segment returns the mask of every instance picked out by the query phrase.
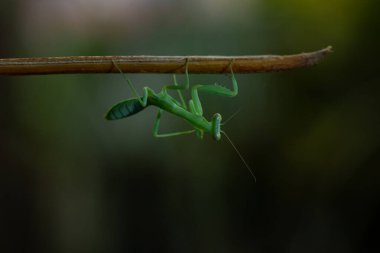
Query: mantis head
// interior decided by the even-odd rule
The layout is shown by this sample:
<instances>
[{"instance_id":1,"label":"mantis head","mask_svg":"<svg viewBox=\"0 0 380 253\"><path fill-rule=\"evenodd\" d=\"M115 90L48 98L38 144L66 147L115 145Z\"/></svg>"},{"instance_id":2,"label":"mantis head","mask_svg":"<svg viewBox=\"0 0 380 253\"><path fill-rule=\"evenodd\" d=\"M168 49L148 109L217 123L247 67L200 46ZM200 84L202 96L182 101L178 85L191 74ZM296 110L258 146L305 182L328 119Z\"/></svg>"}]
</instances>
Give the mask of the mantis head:
<instances>
[{"instance_id":1,"label":"mantis head","mask_svg":"<svg viewBox=\"0 0 380 253\"><path fill-rule=\"evenodd\" d=\"M219 141L221 138L221 127L222 116L218 113L217 113L213 115L212 122L212 135L215 140Z\"/></svg>"},{"instance_id":2,"label":"mantis head","mask_svg":"<svg viewBox=\"0 0 380 253\"><path fill-rule=\"evenodd\" d=\"M226 123L234 117L240 110L236 112L233 115L223 123L221 122L222 120L222 116L218 113L216 113L213 115L211 123L212 123L212 131L211 133L213 137L216 141L219 141L221 138L221 133L223 133L225 137L226 137L228 141L232 146L242 161L251 174L255 182L256 182L256 178L253 171L244 159L242 155L241 155L239 151L225 132L221 130L221 125L225 124Z\"/></svg>"}]
</instances>

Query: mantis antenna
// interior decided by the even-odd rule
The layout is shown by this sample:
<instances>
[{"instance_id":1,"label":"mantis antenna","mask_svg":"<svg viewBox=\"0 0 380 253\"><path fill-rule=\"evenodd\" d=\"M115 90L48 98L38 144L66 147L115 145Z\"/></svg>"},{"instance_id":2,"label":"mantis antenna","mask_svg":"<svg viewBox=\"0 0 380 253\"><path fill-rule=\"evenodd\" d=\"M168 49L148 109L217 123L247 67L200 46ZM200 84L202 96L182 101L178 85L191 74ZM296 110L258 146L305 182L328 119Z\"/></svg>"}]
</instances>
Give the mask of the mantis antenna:
<instances>
[{"instance_id":1,"label":"mantis antenna","mask_svg":"<svg viewBox=\"0 0 380 253\"><path fill-rule=\"evenodd\" d=\"M240 107L239 109L234 112L230 117L229 115L229 118L225 120L225 121L221 123L221 125L225 125L231 120L239 113L241 112L242 108Z\"/></svg>"},{"instance_id":2,"label":"mantis antenna","mask_svg":"<svg viewBox=\"0 0 380 253\"><path fill-rule=\"evenodd\" d=\"M224 131L221 131L221 133L223 133L234 149L242 161L245 165L248 170L252 176L256 184L257 180L253 170L247 163L237 148L232 141Z\"/></svg>"}]
</instances>

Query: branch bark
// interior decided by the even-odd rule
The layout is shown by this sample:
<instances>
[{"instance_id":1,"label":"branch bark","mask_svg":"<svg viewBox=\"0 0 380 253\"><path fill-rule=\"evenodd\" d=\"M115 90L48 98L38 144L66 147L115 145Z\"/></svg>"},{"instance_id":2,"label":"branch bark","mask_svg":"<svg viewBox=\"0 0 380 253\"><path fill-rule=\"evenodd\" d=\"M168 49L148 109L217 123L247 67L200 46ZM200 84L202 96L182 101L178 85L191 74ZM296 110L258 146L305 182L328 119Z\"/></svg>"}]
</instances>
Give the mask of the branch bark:
<instances>
[{"instance_id":1,"label":"branch bark","mask_svg":"<svg viewBox=\"0 0 380 253\"><path fill-rule=\"evenodd\" d=\"M0 59L0 75L32 75L88 73L119 73L113 62L117 64L124 73L184 73L185 69L186 59L188 62L188 69L189 73L223 73L230 72L229 67L232 61L232 68L235 73L244 73L267 72L280 71L312 66L317 64L329 54L332 52L332 47L330 46L318 51L289 55L270 55L248 56L80 56L58 57L24 58L16 58Z\"/></svg>"}]
</instances>

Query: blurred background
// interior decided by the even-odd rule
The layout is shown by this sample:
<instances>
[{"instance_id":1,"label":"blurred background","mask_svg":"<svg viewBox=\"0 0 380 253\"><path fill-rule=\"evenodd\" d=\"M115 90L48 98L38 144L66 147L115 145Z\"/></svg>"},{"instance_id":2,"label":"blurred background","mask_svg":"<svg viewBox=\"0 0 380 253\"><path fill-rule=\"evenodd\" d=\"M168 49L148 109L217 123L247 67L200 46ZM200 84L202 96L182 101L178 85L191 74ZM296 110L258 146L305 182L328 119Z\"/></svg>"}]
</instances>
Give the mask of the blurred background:
<instances>
[{"instance_id":1,"label":"blurred background","mask_svg":"<svg viewBox=\"0 0 380 253\"><path fill-rule=\"evenodd\" d=\"M65 0L2 0L0 4L0 58L85 55L221 55L290 54L316 50L332 44L334 53L316 67L271 74L238 74L239 96L232 99L202 94L203 107L208 118L217 111L226 118L240 108L241 112L224 128L255 172L257 184L226 139L216 143L208 136L202 141L192 135L161 139L154 138L151 133L157 109L150 108L126 120L107 122L103 116L113 104L132 95L119 74L65 75L10 77L0 76L0 252L325 252L379 252L376 234L379 225L380 127L379 117L380 99L378 55L379 33L377 27L380 1L360 0L160 0ZM148 85L158 92L164 84L172 83L172 75L130 74L138 89ZM161 122L163 132L185 129L189 127L185 122L165 113ZM228 75L190 75L191 83L212 83L217 81L230 86Z\"/></svg>"}]
</instances>

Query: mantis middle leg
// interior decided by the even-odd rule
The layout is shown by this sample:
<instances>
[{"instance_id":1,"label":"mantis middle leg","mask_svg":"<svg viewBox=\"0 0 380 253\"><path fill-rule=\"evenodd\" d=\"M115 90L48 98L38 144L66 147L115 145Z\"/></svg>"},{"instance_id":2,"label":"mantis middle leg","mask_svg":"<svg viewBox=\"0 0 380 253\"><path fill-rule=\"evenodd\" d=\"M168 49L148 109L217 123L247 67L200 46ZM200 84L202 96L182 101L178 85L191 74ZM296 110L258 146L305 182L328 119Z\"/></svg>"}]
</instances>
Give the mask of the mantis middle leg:
<instances>
[{"instance_id":1,"label":"mantis middle leg","mask_svg":"<svg viewBox=\"0 0 380 253\"><path fill-rule=\"evenodd\" d=\"M177 90L178 94L180 98L182 107L187 111L187 107L181 91L181 90L185 90L189 89L190 85L189 83L188 66L188 59L186 59L185 72L185 81L186 79L185 85L179 85L176 79L176 75L173 75L173 79L174 85L168 85L163 87L163 90L166 94L167 90ZM196 131L195 129L191 130L175 132L163 134L158 133L161 116L163 110L159 109L153 129L153 135L158 138L167 137L177 136L186 134L190 134Z\"/></svg>"},{"instance_id":2,"label":"mantis middle leg","mask_svg":"<svg viewBox=\"0 0 380 253\"><path fill-rule=\"evenodd\" d=\"M173 79L174 85L168 85L163 87L163 91L165 92L168 90L177 90L179 98L180 98L182 107L186 110L187 110L187 107L182 93L181 90L185 90L189 89L190 85L189 83L188 66L188 58L186 58L185 69L185 85L179 85L176 79L176 75L173 75Z\"/></svg>"},{"instance_id":3,"label":"mantis middle leg","mask_svg":"<svg viewBox=\"0 0 380 253\"><path fill-rule=\"evenodd\" d=\"M180 135L190 134L196 131L194 129L192 130L182 131L169 133L163 134L158 134L160 121L162 110L163 109L159 109L157 115L155 123L154 122L153 133L154 137L162 138L165 137L179 136Z\"/></svg>"}]
</instances>

